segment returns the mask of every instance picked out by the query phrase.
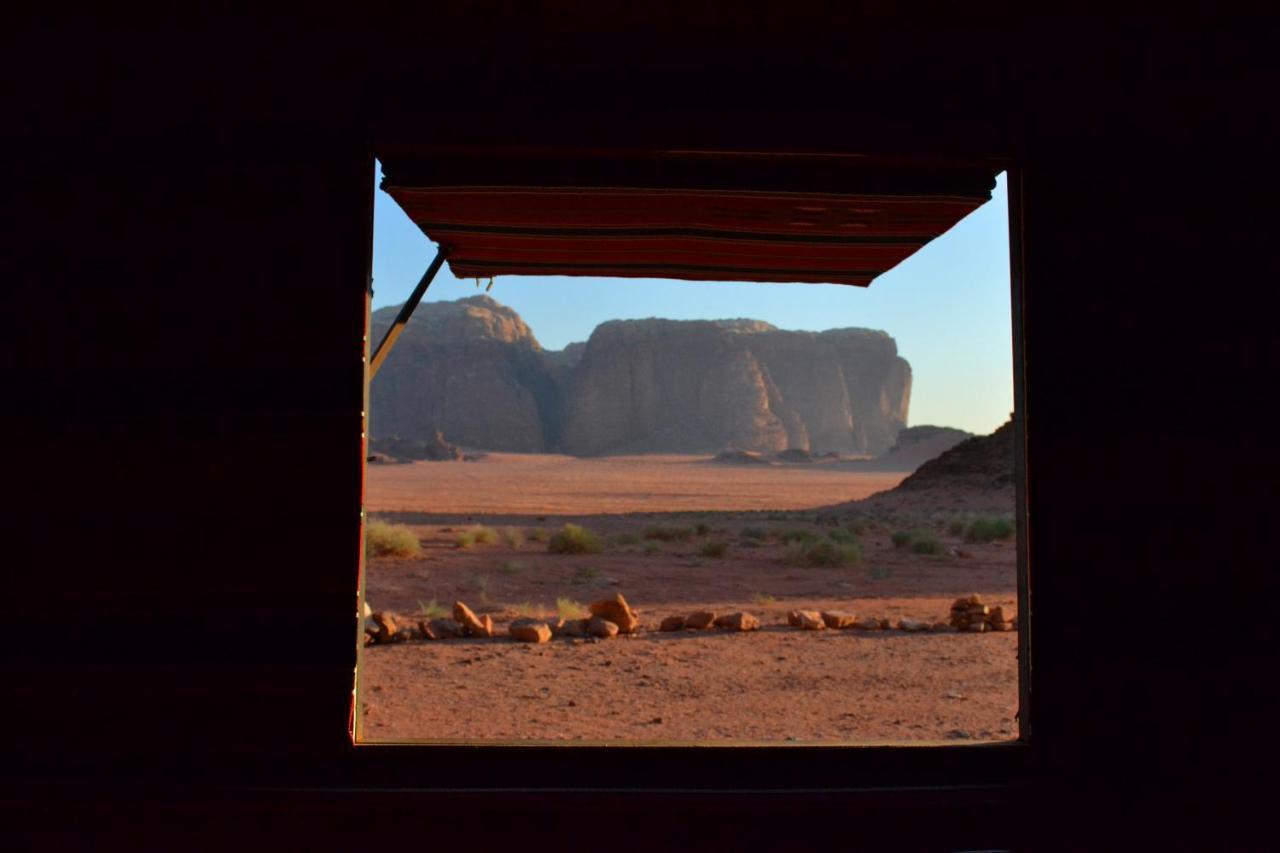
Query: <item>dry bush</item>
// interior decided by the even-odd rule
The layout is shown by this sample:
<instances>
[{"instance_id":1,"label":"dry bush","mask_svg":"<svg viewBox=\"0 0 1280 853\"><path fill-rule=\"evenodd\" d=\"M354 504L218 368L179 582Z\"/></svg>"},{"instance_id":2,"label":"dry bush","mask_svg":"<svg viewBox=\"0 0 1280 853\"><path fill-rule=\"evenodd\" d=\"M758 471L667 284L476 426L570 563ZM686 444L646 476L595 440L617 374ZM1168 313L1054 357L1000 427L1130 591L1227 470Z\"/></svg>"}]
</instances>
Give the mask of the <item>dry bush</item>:
<instances>
[{"instance_id":1,"label":"dry bush","mask_svg":"<svg viewBox=\"0 0 1280 853\"><path fill-rule=\"evenodd\" d=\"M392 524L380 521L370 521L366 527L365 536L366 554L370 556L387 556L410 557L417 556L421 549L419 541L411 529L404 525Z\"/></svg>"},{"instance_id":2,"label":"dry bush","mask_svg":"<svg viewBox=\"0 0 1280 853\"><path fill-rule=\"evenodd\" d=\"M568 523L549 541L548 550L553 553L581 554L586 553L599 553L602 549L602 543L598 536L592 532L580 526Z\"/></svg>"}]
</instances>

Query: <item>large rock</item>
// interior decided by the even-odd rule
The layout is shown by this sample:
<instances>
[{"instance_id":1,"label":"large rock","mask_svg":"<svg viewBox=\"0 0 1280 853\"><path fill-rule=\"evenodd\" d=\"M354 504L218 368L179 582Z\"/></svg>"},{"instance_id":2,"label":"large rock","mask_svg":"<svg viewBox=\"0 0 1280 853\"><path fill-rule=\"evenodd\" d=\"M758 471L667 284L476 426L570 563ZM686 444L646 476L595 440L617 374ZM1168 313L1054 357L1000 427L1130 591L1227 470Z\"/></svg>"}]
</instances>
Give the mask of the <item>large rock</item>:
<instances>
[{"instance_id":1,"label":"large rock","mask_svg":"<svg viewBox=\"0 0 1280 853\"><path fill-rule=\"evenodd\" d=\"M890 448L907 418L912 373L887 333L866 329L835 329L820 333L787 331L753 320L684 321L662 320L611 321L598 326L585 344L573 344L559 352L546 352L516 312L484 295L454 301L420 305L370 388L370 450L399 459L458 458L444 437L465 447L524 452L558 451L578 455L660 452L714 453L728 447L745 451L880 454ZM375 346L399 310L389 306L373 313L370 326Z\"/></svg>"},{"instance_id":2,"label":"large rock","mask_svg":"<svg viewBox=\"0 0 1280 853\"><path fill-rule=\"evenodd\" d=\"M716 621L717 617L715 613L710 611L696 611L686 616L684 628L699 630L710 628Z\"/></svg>"},{"instance_id":3,"label":"large rock","mask_svg":"<svg viewBox=\"0 0 1280 853\"><path fill-rule=\"evenodd\" d=\"M744 631L751 631L758 630L760 626L759 619L750 613L740 612L735 612L717 618L714 624L718 627L731 630Z\"/></svg>"},{"instance_id":4,"label":"large rock","mask_svg":"<svg viewBox=\"0 0 1280 853\"><path fill-rule=\"evenodd\" d=\"M827 627L834 629L847 629L853 627L857 620L857 615L846 611L822 611L821 616Z\"/></svg>"},{"instance_id":5,"label":"large rock","mask_svg":"<svg viewBox=\"0 0 1280 853\"><path fill-rule=\"evenodd\" d=\"M393 641L399 631L398 618L395 613L388 611L380 611L372 614L371 620L375 629L372 633L373 641L379 643L388 643Z\"/></svg>"},{"instance_id":6,"label":"large rock","mask_svg":"<svg viewBox=\"0 0 1280 853\"><path fill-rule=\"evenodd\" d=\"M522 642L541 643L549 641L552 635L551 627L544 621L532 619L517 619L509 624L509 634L515 639Z\"/></svg>"},{"instance_id":7,"label":"large rock","mask_svg":"<svg viewBox=\"0 0 1280 853\"><path fill-rule=\"evenodd\" d=\"M613 598L596 601L589 605L589 610L592 615L603 618L617 625L619 632L625 634L635 633L640 623L639 616L635 610L631 608L622 594L618 593Z\"/></svg>"},{"instance_id":8,"label":"large rock","mask_svg":"<svg viewBox=\"0 0 1280 853\"><path fill-rule=\"evenodd\" d=\"M615 636L619 633L619 626L610 620L595 616L588 621L587 628L587 633L594 637L605 639L611 638Z\"/></svg>"},{"instance_id":9,"label":"large rock","mask_svg":"<svg viewBox=\"0 0 1280 853\"><path fill-rule=\"evenodd\" d=\"M437 433L467 447L523 452L542 452L552 446L559 407L559 388L544 362L542 348L519 315L484 294L451 302L431 302L420 305L370 387L370 448L405 459L405 447L434 445ZM398 311L398 306L380 309L371 316L371 340L375 348Z\"/></svg>"},{"instance_id":10,"label":"large rock","mask_svg":"<svg viewBox=\"0 0 1280 853\"><path fill-rule=\"evenodd\" d=\"M895 342L886 333L864 329L838 329L820 333L783 331L763 322L742 320L709 321L634 320L606 322L594 330L566 391L560 437L561 450L578 455L662 452L714 453L728 447L751 451L805 450L879 454L889 449L906 420L910 388L910 367L897 355Z\"/></svg>"},{"instance_id":11,"label":"large rock","mask_svg":"<svg viewBox=\"0 0 1280 853\"><path fill-rule=\"evenodd\" d=\"M826 628L827 624L822 615L817 611L798 610L792 611L788 614L788 620L790 625L806 630L821 630Z\"/></svg>"},{"instance_id":12,"label":"large rock","mask_svg":"<svg viewBox=\"0 0 1280 853\"><path fill-rule=\"evenodd\" d=\"M492 637L494 633L492 618L488 613L482 618L477 616L470 608L461 601L457 601L453 606L452 612L454 620L464 627L468 635L475 637Z\"/></svg>"}]
</instances>

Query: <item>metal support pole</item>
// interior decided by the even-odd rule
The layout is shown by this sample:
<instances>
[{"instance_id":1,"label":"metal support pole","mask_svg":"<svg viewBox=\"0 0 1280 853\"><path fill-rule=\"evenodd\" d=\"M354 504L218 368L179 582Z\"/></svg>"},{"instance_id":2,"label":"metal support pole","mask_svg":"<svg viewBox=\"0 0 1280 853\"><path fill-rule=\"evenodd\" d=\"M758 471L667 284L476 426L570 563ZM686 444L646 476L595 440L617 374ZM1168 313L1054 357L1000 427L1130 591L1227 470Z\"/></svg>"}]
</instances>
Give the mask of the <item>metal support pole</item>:
<instances>
[{"instance_id":1,"label":"metal support pole","mask_svg":"<svg viewBox=\"0 0 1280 853\"><path fill-rule=\"evenodd\" d=\"M371 360L369 372L370 383L420 302L426 291L442 265L448 253L447 248L442 246L410 296L401 307L399 313L379 344Z\"/></svg>"}]
</instances>

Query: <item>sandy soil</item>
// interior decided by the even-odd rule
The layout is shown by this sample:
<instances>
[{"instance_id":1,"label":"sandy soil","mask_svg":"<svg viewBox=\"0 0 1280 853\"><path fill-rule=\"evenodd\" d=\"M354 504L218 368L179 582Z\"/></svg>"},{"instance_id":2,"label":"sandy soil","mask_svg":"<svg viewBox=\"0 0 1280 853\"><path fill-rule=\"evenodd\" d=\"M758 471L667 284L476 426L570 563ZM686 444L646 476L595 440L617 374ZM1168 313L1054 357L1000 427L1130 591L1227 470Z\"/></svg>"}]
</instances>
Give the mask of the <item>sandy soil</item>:
<instances>
[{"instance_id":1,"label":"sandy soil","mask_svg":"<svg viewBox=\"0 0 1280 853\"><path fill-rule=\"evenodd\" d=\"M580 514L755 509L790 510L855 500L895 487L908 473L859 471L849 462L819 462L789 465L736 465L710 462L706 456L670 455L588 458L551 455L494 453L474 462L426 462L368 466L366 507L373 512L398 511L487 514Z\"/></svg>"},{"instance_id":2,"label":"sandy soil","mask_svg":"<svg viewBox=\"0 0 1280 853\"><path fill-rule=\"evenodd\" d=\"M575 460L577 467L554 457L523 457L523 464L556 474L526 480L501 462L398 465L371 471L370 503L374 508L403 506L411 483L444 480L465 516L383 511L374 515L410 525L423 544L419 558L371 558L367 571L367 597L375 608L396 611L413 623L422 605L448 607L458 598L495 618L501 635L491 640L415 641L361 650L359 739L370 742L438 740L588 742L932 742L961 743L1016 738L1017 633L953 634L841 631L802 632L785 626L791 608L842 609L876 617L945 620L952 599L973 592L1012 611L1016 603L1016 557L1013 542L968 546L937 524L938 537L957 553L929 557L894 548L889 536L902 523L884 518L863 530L863 564L839 569L795 566L775 537L759 542L742 537L743 529L831 531L830 513L745 511L762 503L782 507L829 502L829 491L813 492L821 472L794 466L733 474L739 466L694 465L669 456L650 460ZM603 642L557 639L537 647L506 639L506 624L518 614L554 613L558 598L582 603L623 592L650 631ZM698 609L746 610L760 617L766 628L754 633L655 631L662 617ZM566 521L584 524L611 543L598 555L558 555L526 537L534 530L555 531ZM566 506L670 507L683 501L717 504L725 511L663 515L562 515ZM457 549L454 536L478 522L525 540ZM692 527L702 522L709 530L682 543L643 539L644 529L656 525ZM571 468L585 466L602 473L585 491L574 490ZM705 541L729 543L722 559L698 554ZM841 524L856 516L857 504L841 508ZM481 515L483 506L504 507L507 514ZM676 480L673 470L709 472ZM390 478L395 498L382 491Z\"/></svg>"}]
</instances>

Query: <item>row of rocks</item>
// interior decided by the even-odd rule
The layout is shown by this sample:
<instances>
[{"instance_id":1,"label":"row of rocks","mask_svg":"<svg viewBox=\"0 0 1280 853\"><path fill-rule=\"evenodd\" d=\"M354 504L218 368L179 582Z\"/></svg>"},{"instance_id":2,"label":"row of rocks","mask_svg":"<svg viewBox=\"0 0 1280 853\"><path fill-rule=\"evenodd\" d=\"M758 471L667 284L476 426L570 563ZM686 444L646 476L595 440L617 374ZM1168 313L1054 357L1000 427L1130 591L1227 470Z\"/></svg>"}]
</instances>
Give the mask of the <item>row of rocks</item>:
<instances>
[{"instance_id":1,"label":"row of rocks","mask_svg":"<svg viewBox=\"0 0 1280 853\"><path fill-rule=\"evenodd\" d=\"M845 629L866 630L888 630L894 626L889 619L870 616L860 617L848 611L829 611L793 610L788 613L788 625L804 630ZM921 632L947 630L948 626L944 623L930 623L926 621L902 618L897 622L896 627L900 630L911 632Z\"/></svg>"},{"instance_id":2,"label":"row of rocks","mask_svg":"<svg viewBox=\"0 0 1280 853\"><path fill-rule=\"evenodd\" d=\"M998 631L1010 631L1017 628L1017 615L1006 614L1000 605L989 606L985 604L977 593L965 597L956 599L951 606L949 625L957 630L973 632Z\"/></svg>"},{"instance_id":3,"label":"row of rocks","mask_svg":"<svg viewBox=\"0 0 1280 853\"><path fill-rule=\"evenodd\" d=\"M670 632L684 630L705 630L713 627L739 631L750 631L759 630L760 620L752 614L741 611L720 615L710 611L696 611L686 616L673 615L665 618L660 624L660 631Z\"/></svg>"},{"instance_id":4,"label":"row of rocks","mask_svg":"<svg viewBox=\"0 0 1280 853\"><path fill-rule=\"evenodd\" d=\"M623 595L619 593L611 598L599 600L589 605L590 618L566 619L560 617L542 618L525 617L513 620L509 627L509 635L518 641L536 643L546 642L553 637L593 637L599 639L609 639L621 634L633 634L638 630L640 623L638 612L628 604Z\"/></svg>"},{"instance_id":5,"label":"row of rocks","mask_svg":"<svg viewBox=\"0 0 1280 853\"><path fill-rule=\"evenodd\" d=\"M1009 631L1017 627L1016 615L1007 617L1002 607L985 605L976 593L953 602L949 623L902 618L895 624L883 617L862 616L846 611L793 610L788 613L788 625L803 630L888 630L894 627L904 632ZM509 636L520 642L542 643L556 637L609 639L621 634L635 634L641 626L639 615L620 594L589 604L590 617L577 619L524 617L513 620L508 627ZM490 615L477 616L465 603L458 601L453 606L452 619L423 620L418 623L418 630L424 639L439 640L465 637L488 638L495 636L494 623ZM668 616L660 622L659 630L665 632L718 628L737 631L752 631L760 629L760 620L752 614L740 611L720 615L711 611L701 610L689 614ZM390 611L369 612L366 604L365 632L367 644L396 642L414 638L413 628L399 626L397 616Z\"/></svg>"}]
</instances>

